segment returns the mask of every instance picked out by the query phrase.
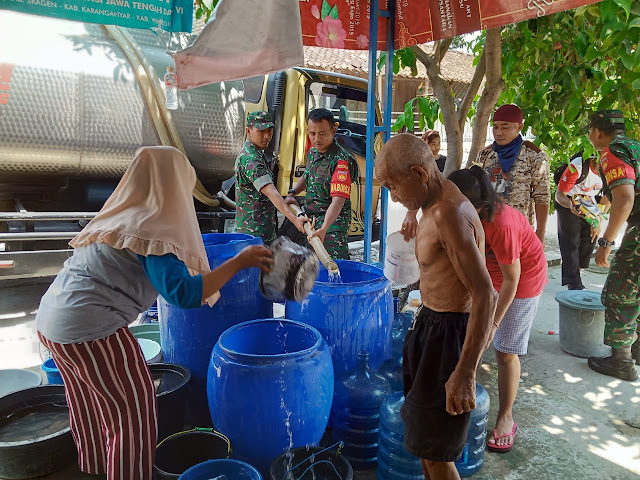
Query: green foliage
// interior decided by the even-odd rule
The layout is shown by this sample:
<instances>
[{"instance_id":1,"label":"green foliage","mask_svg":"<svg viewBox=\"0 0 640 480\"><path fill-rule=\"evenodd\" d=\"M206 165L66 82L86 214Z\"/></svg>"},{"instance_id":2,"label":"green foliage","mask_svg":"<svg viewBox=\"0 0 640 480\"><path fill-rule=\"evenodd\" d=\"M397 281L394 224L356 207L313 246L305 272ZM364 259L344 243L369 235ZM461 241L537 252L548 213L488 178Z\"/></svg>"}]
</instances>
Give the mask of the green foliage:
<instances>
[{"instance_id":1,"label":"green foliage","mask_svg":"<svg viewBox=\"0 0 640 480\"><path fill-rule=\"evenodd\" d=\"M417 76L418 73L417 68L417 61L415 53L410 47L394 51L393 70L394 75L399 72L401 68L410 68L412 76ZM381 52L378 58L377 67L379 72L383 72L386 62L386 52Z\"/></svg>"},{"instance_id":2,"label":"green foliage","mask_svg":"<svg viewBox=\"0 0 640 480\"><path fill-rule=\"evenodd\" d=\"M203 16L205 19L205 23L208 22L213 12L219 1L220 0L195 0L194 5L195 9L195 13L196 19L201 19Z\"/></svg>"},{"instance_id":3,"label":"green foliage","mask_svg":"<svg viewBox=\"0 0 640 480\"><path fill-rule=\"evenodd\" d=\"M413 98L405 104L404 111L397 118L392 128L395 133L405 127L409 131L413 131L415 127L414 112L417 107L418 119L418 126L421 131L427 127L432 130L435 125L435 121L439 118L440 108L436 99L431 97L418 96Z\"/></svg>"},{"instance_id":4,"label":"green foliage","mask_svg":"<svg viewBox=\"0 0 640 480\"><path fill-rule=\"evenodd\" d=\"M584 128L591 113L597 110L612 108L622 109L627 119L627 135L638 137L640 131L640 2L633 0L605 0L603 2L505 27L502 35L503 71L506 87L498 103L517 103L524 110L526 121L525 128L530 127L537 140L551 157L551 171L568 160L571 155L582 148L588 156L593 150Z\"/></svg>"}]
</instances>

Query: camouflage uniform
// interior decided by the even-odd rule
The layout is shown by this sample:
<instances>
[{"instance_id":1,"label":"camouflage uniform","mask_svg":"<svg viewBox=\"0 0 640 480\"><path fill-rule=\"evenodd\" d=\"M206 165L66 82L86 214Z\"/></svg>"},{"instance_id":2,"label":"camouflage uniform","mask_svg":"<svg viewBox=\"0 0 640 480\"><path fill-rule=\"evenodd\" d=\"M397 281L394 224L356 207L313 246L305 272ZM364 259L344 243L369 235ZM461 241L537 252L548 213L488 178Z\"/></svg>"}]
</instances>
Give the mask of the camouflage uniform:
<instances>
[{"instance_id":1,"label":"camouflage uniform","mask_svg":"<svg viewBox=\"0 0 640 480\"><path fill-rule=\"evenodd\" d=\"M326 153L320 153L315 147L311 148L307 156L307 162L304 174L306 185L305 208L306 213L309 218L316 217L316 228L320 228L324 222L324 216L332 201L331 192L331 184L333 175L340 160L348 162L350 175L352 180L359 178L359 172L357 164L353 156L340 146L334 138L334 143ZM338 217L330 227L325 237L324 247L333 259L349 259L348 243L347 239L351 218L351 203L348 197Z\"/></svg>"},{"instance_id":2,"label":"camouflage uniform","mask_svg":"<svg viewBox=\"0 0 640 480\"><path fill-rule=\"evenodd\" d=\"M624 184L633 184L635 189L635 199L632 211L628 220L628 226L619 249L611 262L611 267L602 294L602 302L605 306L605 343L615 348L631 345L639 327L638 320L640 316L640 294L639 290L640 276L640 142L623 136L617 136L603 152L600 163L600 173L603 179L604 192L611 201L611 189Z\"/></svg>"},{"instance_id":3,"label":"camouflage uniform","mask_svg":"<svg viewBox=\"0 0 640 480\"><path fill-rule=\"evenodd\" d=\"M276 238L276 229L277 223L276 208L268 197L260 192L263 187L274 182L274 176L268 165L264 152L260 150L247 139L235 162L236 190L236 232L262 237L264 243L268 244ZM247 118L247 125L262 130L273 127L270 115L265 112L251 112Z\"/></svg>"},{"instance_id":4,"label":"camouflage uniform","mask_svg":"<svg viewBox=\"0 0 640 480\"><path fill-rule=\"evenodd\" d=\"M546 155L543 151L530 141L523 141L518 157L508 172L504 172L492 144L488 146L481 151L472 165L478 165L486 171L494 187L504 202L524 214L528 219L531 225L534 225L535 211L535 204L549 205L551 200L550 191L550 184L549 163Z\"/></svg>"}]
</instances>

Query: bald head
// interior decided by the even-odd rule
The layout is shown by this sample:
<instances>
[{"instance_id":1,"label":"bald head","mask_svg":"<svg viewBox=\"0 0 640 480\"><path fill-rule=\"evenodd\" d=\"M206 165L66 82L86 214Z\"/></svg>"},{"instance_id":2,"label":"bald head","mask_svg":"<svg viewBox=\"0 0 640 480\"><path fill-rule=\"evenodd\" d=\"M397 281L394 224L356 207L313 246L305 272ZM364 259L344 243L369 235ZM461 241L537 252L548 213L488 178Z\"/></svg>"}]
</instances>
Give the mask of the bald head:
<instances>
[{"instance_id":1,"label":"bald head","mask_svg":"<svg viewBox=\"0 0 640 480\"><path fill-rule=\"evenodd\" d=\"M424 166L430 172L434 167L437 171L437 166L430 148L424 141L412 134L401 134L392 138L387 142L383 146L376 156L375 165L377 169L381 169L394 176L406 175L410 174L412 166Z\"/></svg>"}]
</instances>

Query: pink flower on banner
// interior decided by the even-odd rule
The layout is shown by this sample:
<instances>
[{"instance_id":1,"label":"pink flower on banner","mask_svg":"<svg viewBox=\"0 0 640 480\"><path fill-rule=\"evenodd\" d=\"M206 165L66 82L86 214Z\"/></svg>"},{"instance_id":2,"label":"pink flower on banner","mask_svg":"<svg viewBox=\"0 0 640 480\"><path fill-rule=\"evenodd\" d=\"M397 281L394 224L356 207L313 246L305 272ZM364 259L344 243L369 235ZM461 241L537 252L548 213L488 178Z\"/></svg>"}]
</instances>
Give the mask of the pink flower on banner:
<instances>
[{"instance_id":1,"label":"pink flower on banner","mask_svg":"<svg viewBox=\"0 0 640 480\"><path fill-rule=\"evenodd\" d=\"M316 44L321 47L338 48L344 48L344 41L348 33L344 29L340 20L331 18L329 15L322 21L317 24L317 34L315 38Z\"/></svg>"},{"instance_id":2,"label":"pink flower on banner","mask_svg":"<svg viewBox=\"0 0 640 480\"><path fill-rule=\"evenodd\" d=\"M356 40L356 44L358 48L364 49L368 48L369 44L369 41L366 35L362 34L357 36Z\"/></svg>"},{"instance_id":3,"label":"pink flower on banner","mask_svg":"<svg viewBox=\"0 0 640 480\"><path fill-rule=\"evenodd\" d=\"M319 20L320 18L320 11L317 5L313 5L311 8L311 12L312 16Z\"/></svg>"}]
</instances>

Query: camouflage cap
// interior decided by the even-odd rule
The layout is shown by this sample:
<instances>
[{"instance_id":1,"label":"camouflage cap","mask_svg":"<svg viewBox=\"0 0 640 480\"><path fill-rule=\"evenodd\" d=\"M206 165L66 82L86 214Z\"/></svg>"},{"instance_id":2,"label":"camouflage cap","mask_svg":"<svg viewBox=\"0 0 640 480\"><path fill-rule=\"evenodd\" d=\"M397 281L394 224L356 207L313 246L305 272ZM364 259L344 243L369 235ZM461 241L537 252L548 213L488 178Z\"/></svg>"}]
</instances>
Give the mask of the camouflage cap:
<instances>
[{"instance_id":1,"label":"camouflage cap","mask_svg":"<svg viewBox=\"0 0 640 480\"><path fill-rule=\"evenodd\" d=\"M603 110L595 112L590 118L588 128L596 128L605 130L614 127L618 127L624 130L625 122L622 110L608 109L610 110Z\"/></svg>"},{"instance_id":2,"label":"camouflage cap","mask_svg":"<svg viewBox=\"0 0 640 480\"><path fill-rule=\"evenodd\" d=\"M256 128L259 130L263 130L275 127L271 117L269 113L265 111L256 111L254 112L250 112L247 116L247 126Z\"/></svg>"}]
</instances>

